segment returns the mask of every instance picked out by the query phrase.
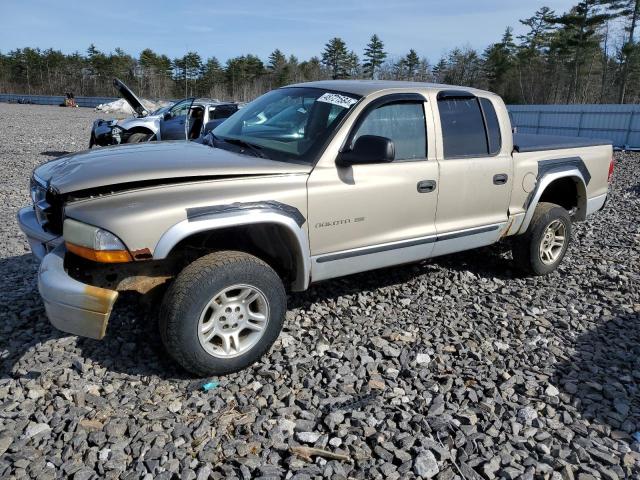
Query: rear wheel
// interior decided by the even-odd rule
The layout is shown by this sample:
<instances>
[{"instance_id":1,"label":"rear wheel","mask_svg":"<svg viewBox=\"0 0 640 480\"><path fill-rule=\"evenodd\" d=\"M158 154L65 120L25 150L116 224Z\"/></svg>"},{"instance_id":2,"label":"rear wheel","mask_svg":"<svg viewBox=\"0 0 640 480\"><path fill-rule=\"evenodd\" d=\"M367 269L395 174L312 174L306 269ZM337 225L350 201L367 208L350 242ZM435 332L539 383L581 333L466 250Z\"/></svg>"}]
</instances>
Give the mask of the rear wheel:
<instances>
[{"instance_id":1,"label":"rear wheel","mask_svg":"<svg viewBox=\"0 0 640 480\"><path fill-rule=\"evenodd\" d=\"M286 311L286 294L280 278L272 268L257 257L241 252L223 251L204 256L190 264L180 273L164 296L160 314L160 331L163 342L170 355L187 370L199 376L228 374L244 368L259 360L269 349L281 331Z\"/></svg>"},{"instance_id":2,"label":"rear wheel","mask_svg":"<svg viewBox=\"0 0 640 480\"><path fill-rule=\"evenodd\" d=\"M125 143L139 143L146 142L153 136L150 134L145 133L137 132L139 133L134 133L132 134L127 138Z\"/></svg>"},{"instance_id":3,"label":"rear wheel","mask_svg":"<svg viewBox=\"0 0 640 480\"><path fill-rule=\"evenodd\" d=\"M536 275L545 275L555 270L563 259L570 241L572 227L571 218L569 212L560 206L552 203L541 202L536 208L526 233L515 238L512 250L515 263L525 272Z\"/></svg>"}]
</instances>

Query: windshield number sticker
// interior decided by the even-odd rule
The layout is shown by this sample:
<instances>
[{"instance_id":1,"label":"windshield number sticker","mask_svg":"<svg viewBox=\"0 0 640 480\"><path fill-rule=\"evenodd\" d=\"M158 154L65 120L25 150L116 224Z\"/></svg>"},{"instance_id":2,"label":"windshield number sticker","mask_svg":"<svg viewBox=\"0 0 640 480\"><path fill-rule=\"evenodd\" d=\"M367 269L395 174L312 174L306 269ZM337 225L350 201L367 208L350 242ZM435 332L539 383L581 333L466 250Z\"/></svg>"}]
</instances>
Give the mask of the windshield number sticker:
<instances>
[{"instance_id":1,"label":"windshield number sticker","mask_svg":"<svg viewBox=\"0 0 640 480\"><path fill-rule=\"evenodd\" d=\"M338 94L332 93L325 93L316 100L319 102L329 103L347 109L357 102L357 100L350 97Z\"/></svg>"}]
</instances>

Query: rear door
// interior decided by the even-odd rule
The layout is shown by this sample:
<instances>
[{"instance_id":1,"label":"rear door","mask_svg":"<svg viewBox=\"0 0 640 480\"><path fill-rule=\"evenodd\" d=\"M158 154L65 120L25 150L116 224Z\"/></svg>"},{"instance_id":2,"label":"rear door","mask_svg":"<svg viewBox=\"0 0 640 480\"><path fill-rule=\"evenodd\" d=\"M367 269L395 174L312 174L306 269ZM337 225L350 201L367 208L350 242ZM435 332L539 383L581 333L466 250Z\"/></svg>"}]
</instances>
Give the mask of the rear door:
<instances>
[{"instance_id":1,"label":"rear door","mask_svg":"<svg viewBox=\"0 0 640 480\"><path fill-rule=\"evenodd\" d=\"M464 91L442 91L437 94L436 102L441 131L438 158L440 169L436 223L438 239L432 254L439 255L486 245L495 242L507 221L513 174L512 157L507 145L503 146L501 131L495 107L491 99L479 97Z\"/></svg>"},{"instance_id":2,"label":"rear door","mask_svg":"<svg viewBox=\"0 0 640 480\"><path fill-rule=\"evenodd\" d=\"M160 140L186 140L187 122L187 117L195 98L188 98L177 103L166 112L160 122Z\"/></svg>"}]
</instances>

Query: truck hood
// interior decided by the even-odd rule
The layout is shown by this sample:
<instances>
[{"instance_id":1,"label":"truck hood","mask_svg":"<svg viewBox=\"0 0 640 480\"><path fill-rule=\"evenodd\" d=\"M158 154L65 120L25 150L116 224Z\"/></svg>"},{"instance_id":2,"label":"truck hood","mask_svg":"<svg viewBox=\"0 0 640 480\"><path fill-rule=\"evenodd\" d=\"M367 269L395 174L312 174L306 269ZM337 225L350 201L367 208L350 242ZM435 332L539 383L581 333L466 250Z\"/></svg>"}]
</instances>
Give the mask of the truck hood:
<instances>
[{"instance_id":1,"label":"truck hood","mask_svg":"<svg viewBox=\"0 0 640 480\"><path fill-rule=\"evenodd\" d=\"M37 177L59 193L77 192L102 187L114 187L113 191L137 185L147 186L203 179L285 174L308 174L313 166L289 163L249 156L192 142L178 141L168 141L114 146L90 150L64 156L44 164L37 168L34 173Z\"/></svg>"}]
</instances>

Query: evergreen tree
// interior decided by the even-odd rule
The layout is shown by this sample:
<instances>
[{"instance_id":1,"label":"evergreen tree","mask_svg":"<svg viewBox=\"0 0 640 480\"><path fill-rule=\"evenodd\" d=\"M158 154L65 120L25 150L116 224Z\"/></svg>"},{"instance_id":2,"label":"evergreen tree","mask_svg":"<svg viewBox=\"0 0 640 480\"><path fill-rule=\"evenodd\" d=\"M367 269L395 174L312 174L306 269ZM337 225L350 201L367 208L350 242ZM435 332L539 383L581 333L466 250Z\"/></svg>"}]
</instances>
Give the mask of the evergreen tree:
<instances>
[{"instance_id":1,"label":"evergreen tree","mask_svg":"<svg viewBox=\"0 0 640 480\"><path fill-rule=\"evenodd\" d=\"M220 93L224 91L224 83L225 79L224 75L224 71L220 63L216 57L210 57L202 66L202 77L200 83L202 92L207 96L215 98L219 97Z\"/></svg>"},{"instance_id":2,"label":"evergreen tree","mask_svg":"<svg viewBox=\"0 0 640 480\"><path fill-rule=\"evenodd\" d=\"M543 7L530 17L519 22L529 28L525 34L518 36L520 43L517 48L516 57L516 67L517 87L520 93L520 101L526 103L544 103L549 93L547 86L549 78L553 78L558 74L553 71L554 65L549 54L551 42L554 35L555 12L547 7Z\"/></svg>"},{"instance_id":3,"label":"evergreen tree","mask_svg":"<svg viewBox=\"0 0 640 480\"><path fill-rule=\"evenodd\" d=\"M433 68L433 73L435 81L439 83L444 83L447 72L447 62L445 57L442 57L438 62Z\"/></svg>"},{"instance_id":4,"label":"evergreen tree","mask_svg":"<svg viewBox=\"0 0 640 480\"><path fill-rule=\"evenodd\" d=\"M514 57L516 47L513 41L513 36L511 27L507 27L500 42L490 45L485 51L483 55L484 73L486 77L489 89L504 96L506 95L505 83L507 83L508 77L513 70L515 55Z\"/></svg>"},{"instance_id":5,"label":"evergreen tree","mask_svg":"<svg viewBox=\"0 0 640 480\"><path fill-rule=\"evenodd\" d=\"M275 82L275 87L279 87L288 83L290 68L285 56L278 48L270 54L267 66L267 69L272 72Z\"/></svg>"},{"instance_id":6,"label":"evergreen tree","mask_svg":"<svg viewBox=\"0 0 640 480\"><path fill-rule=\"evenodd\" d=\"M350 77L356 78L360 77L360 65L359 58L355 52L351 50L347 58L347 76Z\"/></svg>"},{"instance_id":7,"label":"evergreen tree","mask_svg":"<svg viewBox=\"0 0 640 480\"><path fill-rule=\"evenodd\" d=\"M547 7L543 7L536 11L533 16L523 20L518 21L523 25L529 27L528 32L517 37L521 43L520 45L521 49L534 51L540 54L544 48L548 47L550 38L556 18L554 11Z\"/></svg>"},{"instance_id":8,"label":"evergreen tree","mask_svg":"<svg viewBox=\"0 0 640 480\"><path fill-rule=\"evenodd\" d=\"M582 69L587 62L588 55L599 47L600 38L599 31L611 15L602 11L600 0L582 0L568 12L558 17L554 22L562 27L557 37L558 48L568 53L572 70L570 85L567 93L566 102L568 103L580 101L580 90L583 83L581 77Z\"/></svg>"},{"instance_id":9,"label":"evergreen tree","mask_svg":"<svg viewBox=\"0 0 640 480\"><path fill-rule=\"evenodd\" d=\"M602 0L609 9L613 18L622 18L624 22L625 37L619 53L621 67L620 78L620 84L618 98L619 103L624 103L626 95L629 76L630 72L634 69L640 69L640 47L635 41L635 36L636 30L640 21L640 0Z\"/></svg>"},{"instance_id":10,"label":"evergreen tree","mask_svg":"<svg viewBox=\"0 0 640 480\"><path fill-rule=\"evenodd\" d=\"M410 49L409 53L407 55L404 60L404 63L406 74L407 79L414 80L420 63L420 59L414 49Z\"/></svg>"},{"instance_id":11,"label":"evergreen tree","mask_svg":"<svg viewBox=\"0 0 640 480\"><path fill-rule=\"evenodd\" d=\"M372 79L375 78L377 69L382 65L388 54L384 50L384 45L380 38L374 33L365 49L364 54L365 61L362 65L365 77Z\"/></svg>"},{"instance_id":12,"label":"evergreen tree","mask_svg":"<svg viewBox=\"0 0 640 480\"><path fill-rule=\"evenodd\" d=\"M268 61L267 68L273 71L278 71L282 69L286 65L287 61L285 56L279 49L275 49L270 55Z\"/></svg>"},{"instance_id":13,"label":"evergreen tree","mask_svg":"<svg viewBox=\"0 0 640 480\"><path fill-rule=\"evenodd\" d=\"M325 49L322 54L322 62L329 70L332 79L342 79L348 77L348 71L350 62L349 53L347 50L345 42L340 37L334 37L325 45Z\"/></svg>"}]
</instances>

